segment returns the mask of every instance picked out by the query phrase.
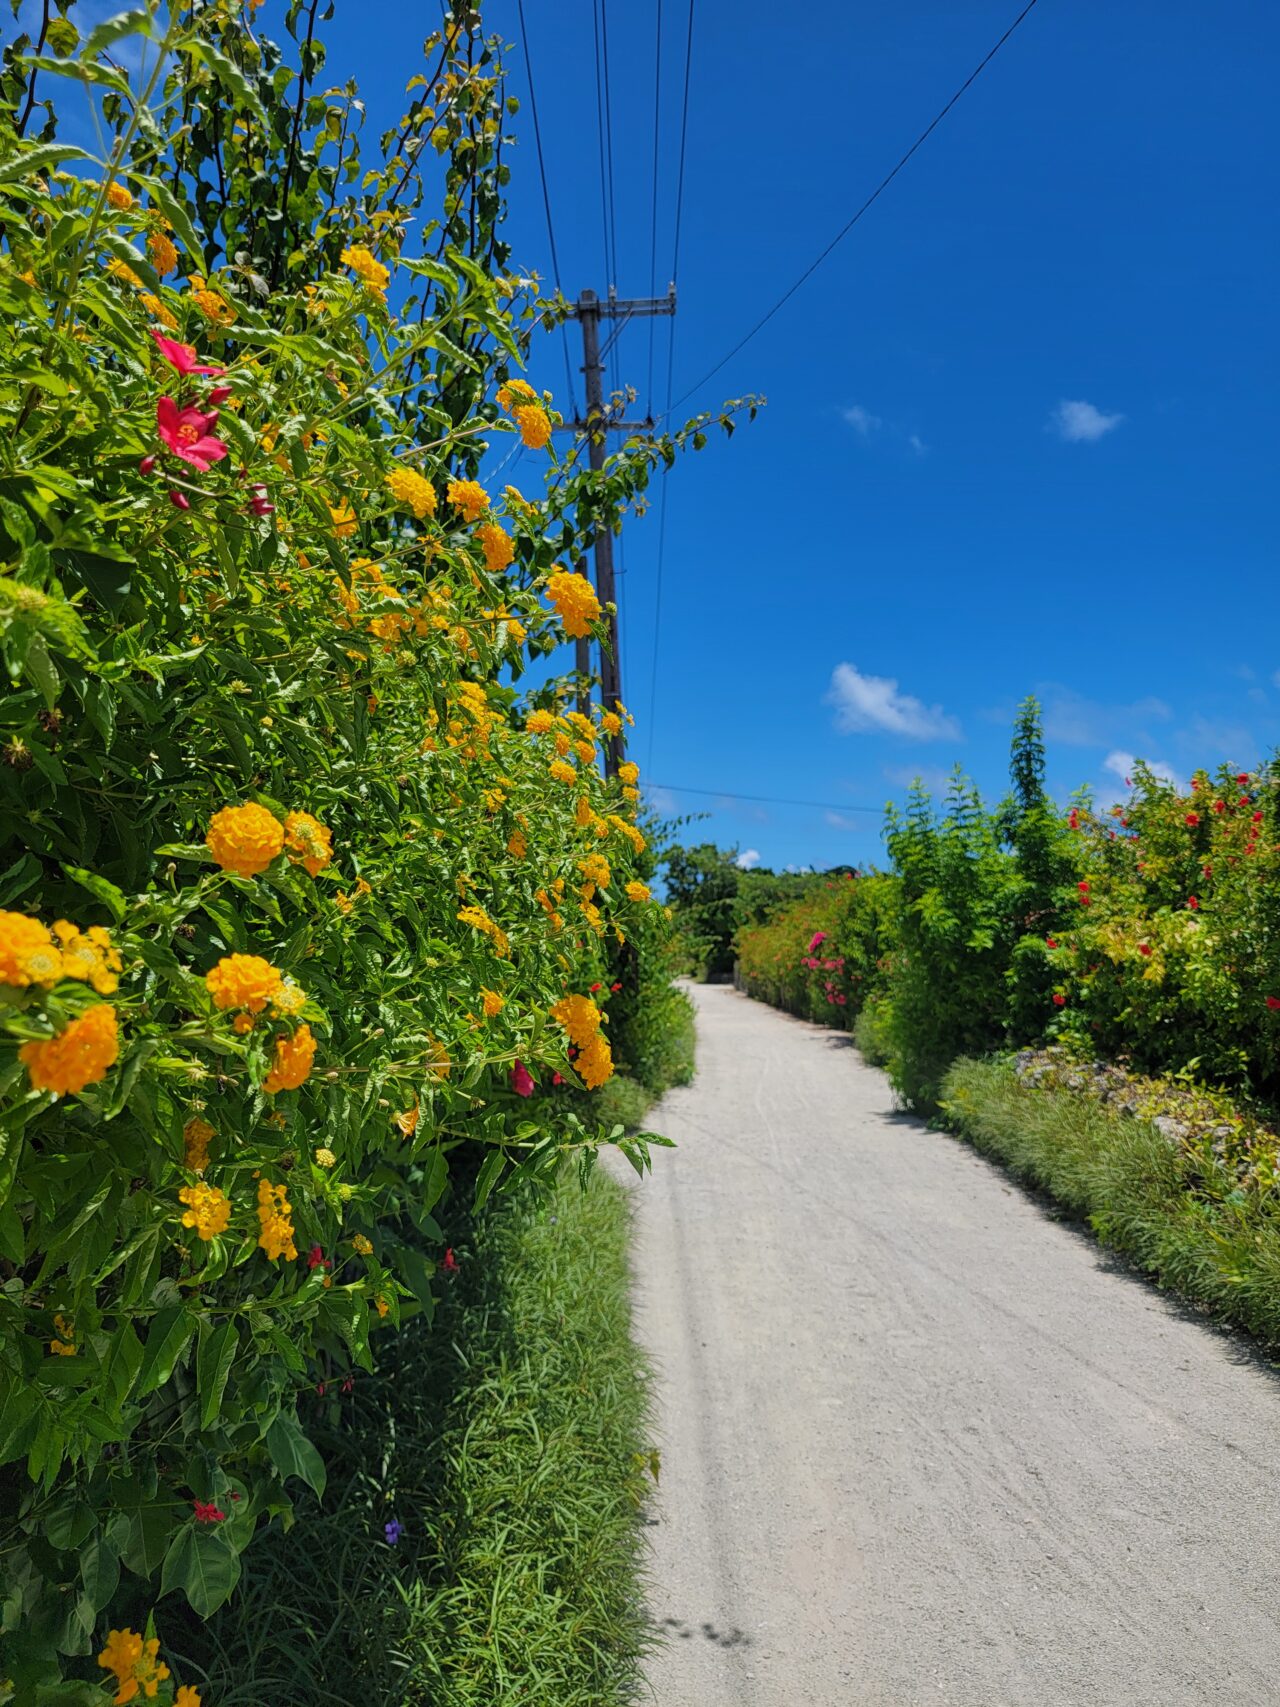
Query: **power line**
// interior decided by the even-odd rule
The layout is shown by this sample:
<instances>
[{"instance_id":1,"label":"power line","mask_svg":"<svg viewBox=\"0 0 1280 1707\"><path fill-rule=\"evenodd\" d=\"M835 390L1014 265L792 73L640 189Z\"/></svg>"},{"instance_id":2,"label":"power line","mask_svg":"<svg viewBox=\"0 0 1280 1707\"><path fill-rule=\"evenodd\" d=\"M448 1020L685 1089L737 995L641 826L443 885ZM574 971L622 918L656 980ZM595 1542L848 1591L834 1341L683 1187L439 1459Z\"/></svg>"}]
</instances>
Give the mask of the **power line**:
<instances>
[{"instance_id":1,"label":"power line","mask_svg":"<svg viewBox=\"0 0 1280 1707\"><path fill-rule=\"evenodd\" d=\"M853 228L887 188L976 80L1037 4L1039 0L1030 0L979 64L891 170L810 265L728 353L679 398L672 407L677 407L695 393L745 347L800 288Z\"/></svg>"},{"instance_id":2,"label":"power line","mask_svg":"<svg viewBox=\"0 0 1280 1707\"><path fill-rule=\"evenodd\" d=\"M651 789L661 789L678 794L683 793L715 798L777 805L816 808L843 813L869 815L879 818L883 816L883 809L829 802L783 797L776 797L737 793L732 791L684 787L646 781L645 786Z\"/></svg>"},{"instance_id":3,"label":"power line","mask_svg":"<svg viewBox=\"0 0 1280 1707\"><path fill-rule=\"evenodd\" d=\"M605 158L607 162L609 243L608 264L609 284L617 286L617 226L612 135L612 120L607 21L607 0L599 0L599 50L597 58L598 96L598 113L603 112ZM599 92L600 65L603 64L603 98L602 103Z\"/></svg>"},{"instance_id":4,"label":"power line","mask_svg":"<svg viewBox=\"0 0 1280 1707\"><path fill-rule=\"evenodd\" d=\"M597 124L604 263L605 280L613 281L610 253L609 179L606 173L604 92L604 83L601 64L599 0L593 0L593 26L597 107Z\"/></svg>"},{"instance_id":5,"label":"power line","mask_svg":"<svg viewBox=\"0 0 1280 1707\"><path fill-rule=\"evenodd\" d=\"M659 175L660 110L662 55L662 0L657 0L656 23L652 181L650 298L656 296L656 265ZM646 398L646 413L652 415L654 349L656 317L650 320L648 347L648 364Z\"/></svg>"},{"instance_id":6,"label":"power line","mask_svg":"<svg viewBox=\"0 0 1280 1707\"><path fill-rule=\"evenodd\" d=\"M668 470L664 468L659 510L659 532L655 586L654 634L651 667L647 764L652 762L653 746L656 723L657 683L661 633L662 594L665 557ZM689 0L685 50L681 126L673 244L672 285L677 283L685 173L695 0ZM671 413L674 365L675 326L674 317L670 329L663 419Z\"/></svg>"},{"instance_id":7,"label":"power line","mask_svg":"<svg viewBox=\"0 0 1280 1707\"><path fill-rule=\"evenodd\" d=\"M541 136L532 63L528 43L523 0L518 0L518 11L525 65L529 85L530 101L548 234L554 281L558 295L562 295L560 271ZM569 400L576 416L577 412L566 328L562 320L561 329Z\"/></svg>"}]
</instances>

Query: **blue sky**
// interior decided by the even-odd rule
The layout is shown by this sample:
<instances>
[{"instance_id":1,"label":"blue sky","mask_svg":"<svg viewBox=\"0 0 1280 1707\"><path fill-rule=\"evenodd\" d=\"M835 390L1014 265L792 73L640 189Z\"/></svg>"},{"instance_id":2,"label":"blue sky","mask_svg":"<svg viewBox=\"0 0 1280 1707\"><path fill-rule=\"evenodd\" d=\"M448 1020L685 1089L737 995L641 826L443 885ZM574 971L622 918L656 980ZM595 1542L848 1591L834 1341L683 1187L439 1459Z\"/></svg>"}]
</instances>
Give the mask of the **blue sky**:
<instances>
[{"instance_id":1,"label":"blue sky","mask_svg":"<svg viewBox=\"0 0 1280 1707\"><path fill-rule=\"evenodd\" d=\"M1275 379L1276 150L1268 87L1280 25L1263 3L1206 9L1191 0L1044 0L896 182L795 299L688 406L757 391L769 399L759 419L671 475L656 704L651 703L657 508L627 531L624 584L624 689L638 720L637 752L655 783L831 802L811 809L672 794L667 804L713 809L705 831L780 866L878 857L878 807L917 772L938 777L958 760L989 790L1004 788L1010 712L1033 689L1046 700L1054 788L1115 787L1135 752L1185 775L1198 762L1254 762L1280 737L1280 647L1275 644ZM794 32L774 4L697 0L675 356L677 395L720 357L816 254L997 39L1018 9L1007 0L816 1ZM564 287L603 286L591 7L586 0L525 0ZM620 293L649 292L655 0L609 7ZM666 0L658 290L667 282L685 4ZM531 136L513 188L512 235L521 260L550 272ZM626 331L619 365L645 398L648 329ZM560 393L564 358L550 339L533 374ZM514 4L487 11L518 42Z\"/></svg>"},{"instance_id":2,"label":"blue sky","mask_svg":"<svg viewBox=\"0 0 1280 1707\"><path fill-rule=\"evenodd\" d=\"M633 750L651 781L710 793L653 792L664 808L711 811L698 831L777 866L877 859L880 806L917 773L936 781L958 760L990 792L1004 789L1010 714L1029 690L1046 701L1052 787L1113 789L1136 753L1184 778L1199 763L1255 763L1280 739L1280 645L1275 641L1276 505L1276 128L1270 109L1280 18L1265 0L1209 8L1191 0L1044 0L852 234L762 332L677 414L755 391L769 400L756 422L683 462L668 480L667 544L655 694L651 694L659 508L627 525L622 556L623 691L638 721ZM729 349L823 247L1009 25L1017 0L815 0L796 21L765 0L697 0L674 364L677 397ZM686 0L664 0L658 257L650 249L657 0L609 0L619 294L663 292L669 276ZM605 288L591 0L525 0L564 289ZM381 0L375 13L342 0L328 32L331 80L358 77L375 128L399 113L424 26L422 7ZM518 118L509 233L519 265L552 275L528 103ZM624 332L615 373L649 399L649 327ZM527 95L515 0L489 0L484 17L509 40L513 91ZM557 334L537 349L530 377L564 397L564 354ZM653 407L663 406L669 321L657 324ZM747 794L825 802L801 808L746 801Z\"/></svg>"}]
</instances>

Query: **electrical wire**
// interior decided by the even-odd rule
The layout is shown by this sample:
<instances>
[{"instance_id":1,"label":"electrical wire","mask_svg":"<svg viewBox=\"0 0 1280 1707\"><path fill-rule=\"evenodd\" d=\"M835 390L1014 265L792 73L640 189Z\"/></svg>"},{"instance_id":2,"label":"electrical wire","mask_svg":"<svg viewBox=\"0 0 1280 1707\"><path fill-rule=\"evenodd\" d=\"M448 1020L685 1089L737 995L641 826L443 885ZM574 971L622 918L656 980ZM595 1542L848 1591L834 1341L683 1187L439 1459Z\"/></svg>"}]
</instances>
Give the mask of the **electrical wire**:
<instances>
[{"instance_id":1,"label":"electrical wire","mask_svg":"<svg viewBox=\"0 0 1280 1707\"><path fill-rule=\"evenodd\" d=\"M599 0L593 0L593 27L597 108L597 127L604 265L603 269L606 281L612 278L610 258L609 182L606 171L604 89L601 59Z\"/></svg>"},{"instance_id":2,"label":"electrical wire","mask_svg":"<svg viewBox=\"0 0 1280 1707\"><path fill-rule=\"evenodd\" d=\"M659 180L659 150L661 122L662 18L662 0L657 0L655 58L651 221L651 256L649 297L653 299L656 295L656 266ZM646 399L646 414L652 416L656 315L651 315L649 327Z\"/></svg>"},{"instance_id":3,"label":"electrical wire","mask_svg":"<svg viewBox=\"0 0 1280 1707\"><path fill-rule=\"evenodd\" d=\"M658 667L660 651L662 600L665 557L668 470L664 468L659 506L659 531L655 583L654 634L651 662L649 702L647 764L651 764L656 725ZM686 161L695 0L689 0L685 50L679 159L678 165L671 281L674 290L678 277L679 257ZM670 414L672 406L675 342L675 314L670 317L665 397L663 418Z\"/></svg>"},{"instance_id":4,"label":"electrical wire","mask_svg":"<svg viewBox=\"0 0 1280 1707\"><path fill-rule=\"evenodd\" d=\"M533 70L525 21L524 0L517 0L520 29L528 82L537 156L540 174L553 274L557 295L562 295L561 278L540 128ZM568 397L576 417L577 410L566 326L561 321L561 331L566 372Z\"/></svg>"},{"instance_id":5,"label":"electrical wire","mask_svg":"<svg viewBox=\"0 0 1280 1707\"><path fill-rule=\"evenodd\" d=\"M787 797L778 797L739 793L725 790L685 787L646 781L644 787L654 790L662 790L677 794L690 794L720 799L777 805L823 809L841 813L867 815L881 818L885 809Z\"/></svg>"},{"instance_id":6,"label":"electrical wire","mask_svg":"<svg viewBox=\"0 0 1280 1707\"><path fill-rule=\"evenodd\" d=\"M745 347L803 285L879 198L1008 41L1039 1L1029 1L975 69L841 229L787 290L731 349L671 406L677 407L691 397Z\"/></svg>"}]
</instances>

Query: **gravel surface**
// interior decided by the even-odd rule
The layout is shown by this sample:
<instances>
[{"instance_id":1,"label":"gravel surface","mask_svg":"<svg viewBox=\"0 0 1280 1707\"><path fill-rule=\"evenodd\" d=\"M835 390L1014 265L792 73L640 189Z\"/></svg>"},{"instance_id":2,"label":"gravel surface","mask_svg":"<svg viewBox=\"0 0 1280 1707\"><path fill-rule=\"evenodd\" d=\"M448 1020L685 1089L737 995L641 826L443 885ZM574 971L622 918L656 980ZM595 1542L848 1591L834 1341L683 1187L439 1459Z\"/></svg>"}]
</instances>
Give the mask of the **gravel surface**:
<instances>
[{"instance_id":1,"label":"gravel surface","mask_svg":"<svg viewBox=\"0 0 1280 1707\"><path fill-rule=\"evenodd\" d=\"M723 987L698 987L699 1078L664 1101L653 1123L681 1147L656 1154L654 1177L637 1186L636 1325L658 1368L661 1486L649 1514L653 1551L652 1615L663 1639L648 1668L657 1707L1262 1707L1280 1699L1280 1380L1241 1341L1192 1318L1031 1199L972 1151L894 1111L885 1076L865 1066L845 1038L788 1018Z\"/></svg>"}]
</instances>

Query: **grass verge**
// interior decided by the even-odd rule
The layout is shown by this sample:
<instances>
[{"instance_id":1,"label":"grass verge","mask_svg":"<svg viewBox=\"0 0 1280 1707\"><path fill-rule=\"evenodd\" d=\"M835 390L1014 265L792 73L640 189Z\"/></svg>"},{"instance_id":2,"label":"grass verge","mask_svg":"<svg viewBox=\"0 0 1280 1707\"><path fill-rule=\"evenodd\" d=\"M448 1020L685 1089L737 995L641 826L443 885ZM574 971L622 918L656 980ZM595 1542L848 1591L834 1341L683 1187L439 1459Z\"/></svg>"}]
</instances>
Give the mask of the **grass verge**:
<instances>
[{"instance_id":1,"label":"grass verge","mask_svg":"<svg viewBox=\"0 0 1280 1707\"><path fill-rule=\"evenodd\" d=\"M584 1192L570 1176L545 1200L497 1198L473 1224L450 1228L460 1266L432 1323L415 1322L380 1349L377 1376L359 1374L353 1393L318 1396L330 1482L325 1500L306 1503L292 1532L267 1534L245 1555L246 1577L234 1601L210 1622L165 1631L184 1679L197 1679L220 1707L287 1701L294 1707L525 1707L612 1707L633 1700L647 1631L642 1609L639 1511L647 1451L647 1375L630 1333L626 1256L628 1213L625 1191L598 1170ZM404 1527L393 1546L383 1527L393 1521Z\"/></svg>"},{"instance_id":2,"label":"grass verge","mask_svg":"<svg viewBox=\"0 0 1280 1707\"><path fill-rule=\"evenodd\" d=\"M942 1108L951 1128L1084 1218L1102 1240L1183 1297L1256 1334L1272 1350L1280 1350L1280 1207L1275 1184L1219 1163L1210 1147L1173 1140L1149 1119L1120 1112L1069 1089L1028 1086L1019 1079L1012 1060L998 1059L956 1061L943 1081Z\"/></svg>"}]
</instances>

